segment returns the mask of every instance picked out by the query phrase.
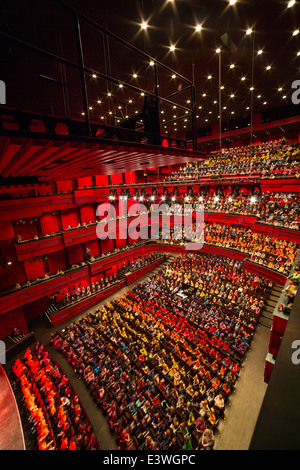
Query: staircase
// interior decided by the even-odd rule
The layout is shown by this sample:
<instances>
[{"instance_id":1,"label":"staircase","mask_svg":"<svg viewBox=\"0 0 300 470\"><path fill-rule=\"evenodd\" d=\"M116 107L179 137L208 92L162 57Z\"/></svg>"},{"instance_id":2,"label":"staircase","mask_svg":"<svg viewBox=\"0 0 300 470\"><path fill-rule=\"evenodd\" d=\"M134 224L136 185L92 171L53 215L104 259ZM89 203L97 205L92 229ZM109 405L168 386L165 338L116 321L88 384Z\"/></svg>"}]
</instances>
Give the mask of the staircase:
<instances>
[{"instance_id":1,"label":"staircase","mask_svg":"<svg viewBox=\"0 0 300 470\"><path fill-rule=\"evenodd\" d=\"M127 270L126 268L121 268L123 269L119 269L118 272L118 280L123 281L124 281L125 277L125 274Z\"/></svg>"},{"instance_id":2,"label":"staircase","mask_svg":"<svg viewBox=\"0 0 300 470\"><path fill-rule=\"evenodd\" d=\"M272 325L273 321L273 315L274 309L277 304L283 288L284 287L278 284L274 284L268 299L263 309L259 322L259 324L270 329Z\"/></svg>"}]
</instances>

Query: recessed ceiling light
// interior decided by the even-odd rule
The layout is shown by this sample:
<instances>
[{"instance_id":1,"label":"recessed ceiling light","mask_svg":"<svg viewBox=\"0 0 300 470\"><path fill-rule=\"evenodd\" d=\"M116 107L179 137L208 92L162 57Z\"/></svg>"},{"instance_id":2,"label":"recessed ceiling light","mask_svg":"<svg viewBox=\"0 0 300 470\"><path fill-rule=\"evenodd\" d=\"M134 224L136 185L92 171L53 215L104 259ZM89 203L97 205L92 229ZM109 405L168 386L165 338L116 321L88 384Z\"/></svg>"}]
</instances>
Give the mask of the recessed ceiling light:
<instances>
[{"instance_id":1,"label":"recessed ceiling light","mask_svg":"<svg viewBox=\"0 0 300 470\"><path fill-rule=\"evenodd\" d=\"M235 64L231 64L230 67L232 70L235 66Z\"/></svg>"},{"instance_id":2,"label":"recessed ceiling light","mask_svg":"<svg viewBox=\"0 0 300 470\"><path fill-rule=\"evenodd\" d=\"M154 65L154 61L150 61L150 66L153 66Z\"/></svg>"},{"instance_id":3,"label":"recessed ceiling light","mask_svg":"<svg viewBox=\"0 0 300 470\"><path fill-rule=\"evenodd\" d=\"M243 81L246 80L246 77L241 77L242 82Z\"/></svg>"},{"instance_id":4,"label":"recessed ceiling light","mask_svg":"<svg viewBox=\"0 0 300 470\"><path fill-rule=\"evenodd\" d=\"M170 46L170 51L175 51L175 46L173 45Z\"/></svg>"},{"instance_id":5,"label":"recessed ceiling light","mask_svg":"<svg viewBox=\"0 0 300 470\"><path fill-rule=\"evenodd\" d=\"M201 25L197 25L196 28L196 32L200 32L202 30L202 26Z\"/></svg>"},{"instance_id":6,"label":"recessed ceiling light","mask_svg":"<svg viewBox=\"0 0 300 470\"><path fill-rule=\"evenodd\" d=\"M146 30L148 26L149 25L145 22L142 22L141 25L142 29Z\"/></svg>"},{"instance_id":7,"label":"recessed ceiling light","mask_svg":"<svg viewBox=\"0 0 300 470\"><path fill-rule=\"evenodd\" d=\"M97 77L96 74L93 74L92 77L95 78Z\"/></svg>"},{"instance_id":8,"label":"recessed ceiling light","mask_svg":"<svg viewBox=\"0 0 300 470\"><path fill-rule=\"evenodd\" d=\"M229 4L230 2L230 5L232 5L236 4L237 0L230 0Z\"/></svg>"},{"instance_id":9,"label":"recessed ceiling light","mask_svg":"<svg viewBox=\"0 0 300 470\"><path fill-rule=\"evenodd\" d=\"M133 78L137 78L137 74L134 73L133 76Z\"/></svg>"},{"instance_id":10,"label":"recessed ceiling light","mask_svg":"<svg viewBox=\"0 0 300 470\"><path fill-rule=\"evenodd\" d=\"M207 78L210 80L211 78L212 80L212 76L210 74Z\"/></svg>"},{"instance_id":11,"label":"recessed ceiling light","mask_svg":"<svg viewBox=\"0 0 300 470\"><path fill-rule=\"evenodd\" d=\"M260 50L256 53L259 55L261 55L263 52L263 50Z\"/></svg>"},{"instance_id":12,"label":"recessed ceiling light","mask_svg":"<svg viewBox=\"0 0 300 470\"><path fill-rule=\"evenodd\" d=\"M216 50L216 53L220 53L221 51L220 47L219 49L218 47Z\"/></svg>"},{"instance_id":13,"label":"recessed ceiling light","mask_svg":"<svg viewBox=\"0 0 300 470\"><path fill-rule=\"evenodd\" d=\"M266 67L266 70L270 70L271 68L270 64L269 66Z\"/></svg>"},{"instance_id":14,"label":"recessed ceiling light","mask_svg":"<svg viewBox=\"0 0 300 470\"><path fill-rule=\"evenodd\" d=\"M294 6L295 2L295 0L291 0L291 2L290 0L287 6L287 8L292 8L290 7Z\"/></svg>"},{"instance_id":15,"label":"recessed ceiling light","mask_svg":"<svg viewBox=\"0 0 300 470\"><path fill-rule=\"evenodd\" d=\"M295 36L299 34L299 29L298 29L293 32L293 36Z\"/></svg>"},{"instance_id":16,"label":"recessed ceiling light","mask_svg":"<svg viewBox=\"0 0 300 470\"><path fill-rule=\"evenodd\" d=\"M175 73L174 75L173 73L172 78L175 79L176 77Z\"/></svg>"},{"instance_id":17,"label":"recessed ceiling light","mask_svg":"<svg viewBox=\"0 0 300 470\"><path fill-rule=\"evenodd\" d=\"M252 33L252 29L250 27L246 32L247 35L250 35Z\"/></svg>"}]
</instances>

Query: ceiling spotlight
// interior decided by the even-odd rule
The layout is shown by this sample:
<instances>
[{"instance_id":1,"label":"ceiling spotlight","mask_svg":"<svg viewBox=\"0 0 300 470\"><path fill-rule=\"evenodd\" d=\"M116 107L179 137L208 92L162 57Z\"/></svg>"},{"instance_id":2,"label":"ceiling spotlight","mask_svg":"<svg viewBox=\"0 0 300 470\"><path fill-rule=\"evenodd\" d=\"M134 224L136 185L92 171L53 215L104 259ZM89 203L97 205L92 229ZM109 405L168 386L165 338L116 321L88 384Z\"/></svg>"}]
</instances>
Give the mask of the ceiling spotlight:
<instances>
[{"instance_id":1,"label":"ceiling spotlight","mask_svg":"<svg viewBox=\"0 0 300 470\"><path fill-rule=\"evenodd\" d=\"M230 98L234 98L235 96L236 95L232 94L231 93Z\"/></svg>"},{"instance_id":2,"label":"ceiling spotlight","mask_svg":"<svg viewBox=\"0 0 300 470\"><path fill-rule=\"evenodd\" d=\"M278 90L280 92L283 90L281 86Z\"/></svg>"},{"instance_id":3,"label":"ceiling spotlight","mask_svg":"<svg viewBox=\"0 0 300 470\"><path fill-rule=\"evenodd\" d=\"M137 78L137 74L134 73L133 76L133 78Z\"/></svg>"},{"instance_id":4,"label":"ceiling spotlight","mask_svg":"<svg viewBox=\"0 0 300 470\"><path fill-rule=\"evenodd\" d=\"M260 50L256 53L259 55L261 55L263 52L263 50Z\"/></svg>"},{"instance_id":5,"label":"ceiling spotlight","mask_svg":"<svg viewBox=\"0 0 300 470\"><path fill-rule=\"evenodd\" d=\"M252 33L252 29L250 28L246 31L246 35L250 35Z\"/></svg>"},{"instance_id":6,"label":"ceiling spotlight","mask_svg":"<svg viewBox=\"0 0 300 470\"><path fill-rule=\"evenodd\" d=\"M299 29L298 29L293 32L293 36L295 36L299 34Z\"/></svg>"},{"instance_id":7,"label":"ceiling spotlight","mask_svg":"<svg viewBox=\"0 0 300 470\"><path fill-rule=\"evenodd\" d=\"M266 67L266 70L270 70L271 68L270 64L269 66Z\"/></svg>"},{"instance_id":8,"label":"ceiling spotlight","mask_svg":"<svg viewBox=\"0 0 300 470\"><path fill-rule=\"evenodd\" d=\"M112 93L108 92L108 96L111 96L111 94Z\"/></svg>"},{"instance_id":9,"label":"ceiling spotlight","mask_svg":"<svg viewBox=\"0 0 300 470\"><path fill-rule=\"evenodd\" d=\"M151 61L150 64L150 66L154 66L154 61Z\"/></svg>"},{"instance_id":10,"label":"ceiling spotlight","mask_svg":"<svg viewBox=\"0 0 300 470\"><path fill-rule=\"evenodd\" d=\"M175 73L174 75L173 73L172 78L175 79L176 77Z\"/></svg>"},{"instance_id":11,"label":"ceiling spotlight","mask_svg":"<svg viewBox=\"0 0 300 470\"><path fill-rule=\"evenodd\" d=\"M170 51L175 51L175 46L173 45L170 46Z\"/></svg>"},{"instance_id":12,"label":"ceiling spotlight","mask_svg":"<svg viewBox=\"0 0 300 470\"><path fill-rule=\"evenodd\" d=\"M252 87L251 86L250 91L253 91L254 89L254 87Z\"/></svg>"},{"instance_id":13,"label":"ceiling spotlight","mask_svg":"<svg viewBox=\"0 0 300 470\"><path fill-rule=\"evenodd\" d=\"M244 77L241 77L242 82L243 81L246 80L246 77L242 76Z\"/></svg>"},{"instance_id":14,"label":"ceiling spotlight","mask_svg":"<svg viewBox=\"0 0 300 470\"><path fill-rule=\"evenodd\" d=\"M200 32L202 30L202 26L201 25L197 25L196 28L196 32Z\"/></svg>"},{"instance_id":15,"label":"ceiling spotlight","mask_svg":"<svg viewBox=\"0 0 300 470\"><path fill-rule=\"evenodd\" d=\"M211 78L212 80L212 76L210 75L206 78L210 80Z\"/></svg>"},{"instance_id":16,"label":"ceiling spotlight","mask_svg":"<svg viewBox=\"0 0 300 470\"><path fill-rule=\"evenodd\" d=\"M291 2L290 0L287 6L287 8L290 8L295 5L295 0L291 0Z\"/></svg>"},{"instance_id":17,"label":"ceiling spotlight","mask_svg":"<svg viewBox=\"0 0 300 470\"><path fill-rule=\"evenodd\" d=\"M97 103L100 104L101 104L101 100L98 100Z\"/></svg>"},{"instance_id":18,"label":"ceiling spotlight","mask_svg":"<svg viewBox=\"0 0 300 470\"><path fill-rule=\"evenodd\" d=\"M92 77L95 78L97 77L96 74L93 74Z\"/></svg>"},{"instance_id":19,"label":"ceiling spotlight","mask_svg":"<svg viewBox=\"0 0 300 470\"><path fill-rule=\"evenodd\" d=\"M220 47L219 49L218 47L216 50L216 53L220 53L221 51Z\"/></svg>"},{"instance_id":20,"label":"ceiling spotlight","mask_svg":"<svg viewBox=\"0 0 300 470\"><path fill-rule=\"evenodd\" d=\"M149 25L145 22L141 22L143 23L141 25L142 29L146 30L148 26Z\"/></svg>"},{"instance_id":21,"label":"ceiling spotlight","mask_svg":"<svg viewBox=\"0 0 300 470\"><path fill-rule=\"evenodd\" d=\"M121 89L123 86L123 84L120 83L119 86Z\"/></svg>"},{"instance_id":22,"label":"ceiling spotlight","mask_svg":"<svg viewBox=\"0 0 300 470\"><path fill-rule=\"evenodd\" d=\"M231 64L230 67L232 70L235 66L235 64Z\"/></svg>"},{"instance_id":23,"label":"ceiling spotlight","mask_svg":"<svg viewBox=\"0 0 300 470\"><path fill-rule=\"evenodd\" d=\"M237 0L230 0L229 4L232 6L232 5L236 4Z\"/></svg>"}]
</instances>

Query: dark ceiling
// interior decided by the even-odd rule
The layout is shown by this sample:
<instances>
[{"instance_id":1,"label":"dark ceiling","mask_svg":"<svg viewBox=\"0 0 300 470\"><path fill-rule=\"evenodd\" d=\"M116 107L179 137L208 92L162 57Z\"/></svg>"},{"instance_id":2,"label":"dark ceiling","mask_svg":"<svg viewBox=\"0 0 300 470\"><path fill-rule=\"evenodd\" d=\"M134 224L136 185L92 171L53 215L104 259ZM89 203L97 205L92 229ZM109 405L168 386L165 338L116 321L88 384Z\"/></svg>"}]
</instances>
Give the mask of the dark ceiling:
<instances>
[{"instance_id":1,"label":"dark ceiling","mask_svg":"<svg viewBox=\"0 0 300 470\"><path fill-rule=\"evenodd\" d=\"M219 55L215 52L220 45L220 36L227 33L237 48L234 54L222 49L221 83L224 87L221 94L222 123L237 119L248 119L250 114L252 70L254 74L253 113L285 107L291 107L292 82L300 78L300 33L292 35L300 26L300 1L288 9L288 0L237 0L236 5L230 6L228 0L125 0L68 0L68 4L110 31L169 67L195 84L197 112L197 127L202 128L218 123L219 109ZM0 78L7 83L7 105L62 116L82 118L84 109L81 93L80 74L68 65L62 65L21 47L15 43L0 37L1 57ZM114 114L120 121L140 111L144 103L140 91L128 88L126 84L153 92L154 82L153 69L145 59L130 51L112 39L108 39L89 25L81 22L82 40L85 64L88 68L113 77L125 84L123 88L99 78L93 78L91 74L86 74L90 118L95 121L108 122ZM61 6L60 2L55 0L27 0L2 0L0 7L0 31L13 36L71 61L78 61L74 27L72 14ZM190 129L190 113L161 101L161 120L162 130L180 133ZM159 93L163 97L186 87L187 83L158 66ZM189 109L190 91L177 95L174 99L177 104ZM148 23L148 28L143 30L140 25L142 20ZM203 29L199 33L194 29L200 23ZM253 28L253 34L246 35L247 28ZM165 124L179 117L183 118L178 122ZM173 44L177 48L172 53L169 48ZM108 91L112 93L111 97L107 96Z\"/></svg>"}]
</instances>

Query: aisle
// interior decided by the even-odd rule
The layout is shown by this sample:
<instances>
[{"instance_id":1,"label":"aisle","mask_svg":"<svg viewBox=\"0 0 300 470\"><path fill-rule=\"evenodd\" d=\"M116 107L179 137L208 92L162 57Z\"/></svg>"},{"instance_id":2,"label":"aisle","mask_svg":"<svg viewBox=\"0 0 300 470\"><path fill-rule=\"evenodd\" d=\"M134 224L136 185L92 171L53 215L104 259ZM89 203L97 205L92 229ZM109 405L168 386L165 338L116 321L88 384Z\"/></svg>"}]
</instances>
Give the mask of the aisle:
<instances>
[{"instance_id":1,"label":"aisle","mask_svg":"<svg viewBox=\"0 0 300 470\"><path fill-rule=\"evenodd\" d=\"M249 446L259 413L264 396L268 385L264 381L264 369L270 330L263 326L259 325L257 329L252 343L251 350L248 352L240 373L240 377L236 385L235 393L231 394L229 401L231 405L226 407L225 413L226 419L220 422L218 433L221 437L216 436L215 446L215 450L248 450Z\"/></svg>"}]
</instances>

